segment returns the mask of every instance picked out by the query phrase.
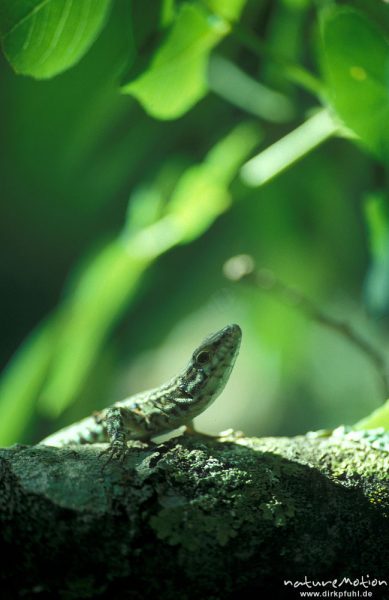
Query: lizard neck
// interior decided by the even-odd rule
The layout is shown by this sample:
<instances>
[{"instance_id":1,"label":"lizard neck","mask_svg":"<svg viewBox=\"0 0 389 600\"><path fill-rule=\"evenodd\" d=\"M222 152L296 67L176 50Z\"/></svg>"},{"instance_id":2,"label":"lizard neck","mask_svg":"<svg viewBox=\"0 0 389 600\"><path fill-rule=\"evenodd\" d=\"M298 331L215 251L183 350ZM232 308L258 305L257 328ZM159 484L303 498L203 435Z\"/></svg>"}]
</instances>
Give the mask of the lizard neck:
<instances>
[{"instance_id":1,"label":"lizard neck","mask_svg":"<svg viewBox=\"0 0 389 600\"><path fill-rule=\"evenodd\" d=\"M185 417L189 419L193 418L205 410L216 398L222 390L220 388L210 391L208 387L203 385L206 379L206 374L199 369L189 377L186 371L174 378L161 389L161 393L160 400L168 412L185 414Z\"/></svg>"}]
</instances>

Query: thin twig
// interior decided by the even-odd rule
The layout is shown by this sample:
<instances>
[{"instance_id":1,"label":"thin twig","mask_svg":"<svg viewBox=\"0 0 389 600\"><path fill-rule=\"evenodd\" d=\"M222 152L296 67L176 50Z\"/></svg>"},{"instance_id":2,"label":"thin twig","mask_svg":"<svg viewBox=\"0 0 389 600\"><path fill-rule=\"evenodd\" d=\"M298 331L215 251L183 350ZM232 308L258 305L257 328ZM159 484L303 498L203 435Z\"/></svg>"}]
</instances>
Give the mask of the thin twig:
<instances>
[{"instance_id":1,"label":"thin twig","mask_svg":"<svg viewBox=\"0 0 389 600\"><path fill-rule=\"evenodd\" d=\"M379 375L385 399L389 397L389 382L387 361L380 351L358 333L345 321L337 319L323 312L318 306L299 291L285 284L270 271L263 269L256 269L252 257L244 254L230 259L224 266L224 273L230 279L236 281L245 281L262 290L270 293L283 302L296 308L308 317L340 334L361 351L373 365Z\"/></svg>"}]
</instances>

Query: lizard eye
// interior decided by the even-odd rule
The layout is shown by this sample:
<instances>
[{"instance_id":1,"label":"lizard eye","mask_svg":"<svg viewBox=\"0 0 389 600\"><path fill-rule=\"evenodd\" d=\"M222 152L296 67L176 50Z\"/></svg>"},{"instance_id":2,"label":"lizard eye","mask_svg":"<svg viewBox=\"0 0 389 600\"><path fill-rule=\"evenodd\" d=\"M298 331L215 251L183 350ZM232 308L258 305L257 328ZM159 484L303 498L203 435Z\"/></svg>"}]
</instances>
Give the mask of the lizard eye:
<instances>
[{"instance_id":1,"label":"lizard eye","mask_svg":"<svg viewBox=\"0 0 389 600\"><path fill-rule=\"evenodd\" d=\"M200 351L198 355L196 357L196 361L198 364L202 364L202 365L209 361L210 355L211 354L207 351Z\"/></svg>"}]
</instances>

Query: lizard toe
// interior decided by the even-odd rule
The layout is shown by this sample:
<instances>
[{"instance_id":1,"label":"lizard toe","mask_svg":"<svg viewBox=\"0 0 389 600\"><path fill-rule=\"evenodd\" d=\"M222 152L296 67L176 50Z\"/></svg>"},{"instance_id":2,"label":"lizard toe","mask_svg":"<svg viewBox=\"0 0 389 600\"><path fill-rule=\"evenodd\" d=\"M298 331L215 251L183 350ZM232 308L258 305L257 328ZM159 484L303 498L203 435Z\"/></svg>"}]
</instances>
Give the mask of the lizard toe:
<instances>
[{"instance_id":1,"label":"lizard toe","mask_svg":"<svg viewBox=\"0 0 389 600\"><path fill-rule=\"evenodd\" d=\"M106 449L100 452L100 457L108 457L104 464L104 467L108 465L112 461L118 461L122 464L127 456L128 450L127 444L110 444Z\"/></svg>"}]
</instances>

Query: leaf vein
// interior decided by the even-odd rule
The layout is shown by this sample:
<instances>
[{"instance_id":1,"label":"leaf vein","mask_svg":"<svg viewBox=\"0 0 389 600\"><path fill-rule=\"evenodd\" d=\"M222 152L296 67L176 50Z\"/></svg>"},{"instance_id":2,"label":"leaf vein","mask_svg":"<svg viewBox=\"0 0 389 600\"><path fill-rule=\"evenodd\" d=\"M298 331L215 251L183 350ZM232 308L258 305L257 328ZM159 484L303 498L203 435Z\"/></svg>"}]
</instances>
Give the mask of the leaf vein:
<instances>
[{"instance_id":1,"label":"leaf vein","mask_svg":"<svg viewBox=\"0 0 389 600\"><path fill-rule=\"evenodd\" d=\"M71 55L74 51L86 30L88 25L88 19L90 11L91 5L92 5L91 0L85 0L83 4L84 8L86 7L85 16L84 15L80 18L78 26L75 30L73 35L73 39L69 43L66 53L67 56Z\"/></svg>"},{"instance_id":2,"label":"leaf vein","mask_svg":"<svg viewBox=\"0 0 389 600\"><path fill-rule=\"evenodd\" d=\"M20 26L22 25L31 18L35 17L37 13L45 7L45 5L53 1L51 0L41 0L41 2L30 10L29 12L16 23L6 32L3 35L3 39L4 39L12 33Z\"/></svg>"},{"instance_id":3,"label":"leaf vein","mask_svg":"<svg viewBox=\"0 0 389 600\"><path fill-rule=\"evenodd\" d=\"M61 16L59 20L56 28L52 35L52 39L46 50L41 57L35 64L35 67L40 67L46 62L57 46L64 29L69 16L72 10L73 4L73 0L65 0L63 7Z\"/></svg>"}]
</instances>

